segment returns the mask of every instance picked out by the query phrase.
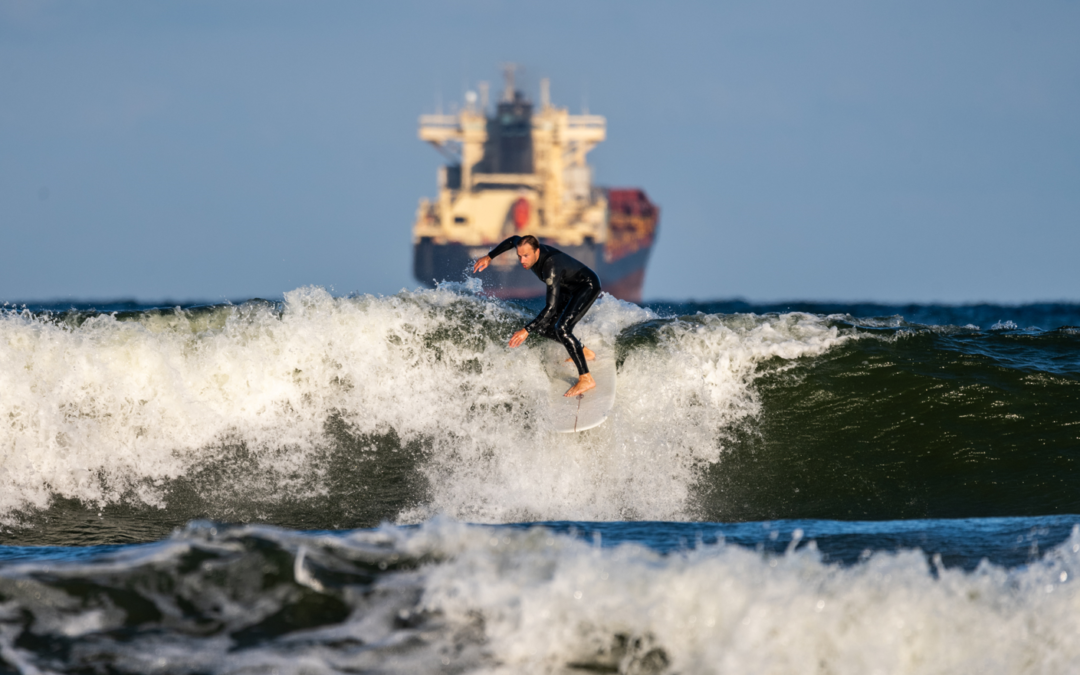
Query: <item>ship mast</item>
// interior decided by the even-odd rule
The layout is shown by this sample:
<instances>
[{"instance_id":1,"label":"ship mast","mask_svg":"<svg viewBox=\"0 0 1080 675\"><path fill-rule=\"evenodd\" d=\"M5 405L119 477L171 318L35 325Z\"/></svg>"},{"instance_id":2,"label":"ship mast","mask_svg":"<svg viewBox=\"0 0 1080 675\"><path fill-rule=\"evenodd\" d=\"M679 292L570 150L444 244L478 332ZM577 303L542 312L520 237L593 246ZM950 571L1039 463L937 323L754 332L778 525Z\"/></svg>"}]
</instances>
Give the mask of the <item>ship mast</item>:
<instances>
[{"instance_id":1,"label":"ship mast","mask_svg":"<svg viewBox=\"0 0 1080 675\"><path fill-rule=\"evenodd\" d=\"M515 73L519 66L513 63L507 63L503 65L504 77L504 88L501 101L509 103L514 101L515 95Z\"/></svg>"}]
</instances>

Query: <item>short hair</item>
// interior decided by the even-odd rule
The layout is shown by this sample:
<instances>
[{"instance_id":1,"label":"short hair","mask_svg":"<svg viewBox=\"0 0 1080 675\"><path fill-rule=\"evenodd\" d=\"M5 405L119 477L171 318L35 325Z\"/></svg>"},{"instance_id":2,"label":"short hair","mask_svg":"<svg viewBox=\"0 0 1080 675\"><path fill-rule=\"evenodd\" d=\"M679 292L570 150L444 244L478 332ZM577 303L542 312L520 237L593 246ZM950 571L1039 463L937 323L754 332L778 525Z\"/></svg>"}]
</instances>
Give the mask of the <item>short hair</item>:
<instances>
[{"instance_id":1,"label":"short hair","mask_svg":"<svg viewBox=\"0 0 1080 675\"><path fill-rule=\"evenodd\" d=\"M520 238L517 247L527 244L535 250L539 250L540 243L536 237L532 235L527 235Z\"/></svg>"}]
</instances>

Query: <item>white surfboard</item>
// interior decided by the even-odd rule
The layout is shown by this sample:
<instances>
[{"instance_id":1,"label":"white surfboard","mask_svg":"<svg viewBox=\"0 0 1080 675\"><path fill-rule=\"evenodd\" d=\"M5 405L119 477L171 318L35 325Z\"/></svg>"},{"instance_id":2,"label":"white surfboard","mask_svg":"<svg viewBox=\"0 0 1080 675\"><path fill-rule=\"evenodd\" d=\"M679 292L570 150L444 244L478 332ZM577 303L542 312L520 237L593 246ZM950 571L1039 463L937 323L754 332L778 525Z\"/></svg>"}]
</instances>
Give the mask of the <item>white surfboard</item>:
<instances>
[{"instance_id":1,"label":"white surfboard","mask_svg":"<svg viewBox=\"0 0 1080 675\"><path fill-rule=\"evenodd\" d=\"M565 362L567 352L560 346L556 349L547 349L546 368L550 381L548 418L554 430L563 433L579 432L599 426L608 416L613 407L615 397L616 365L611 348L597 350L597 359L588 363L590 372L598 386L577 397L564 397L565 392L578 381L578 372L572 362Z\"/></svg>"}]
</instances>

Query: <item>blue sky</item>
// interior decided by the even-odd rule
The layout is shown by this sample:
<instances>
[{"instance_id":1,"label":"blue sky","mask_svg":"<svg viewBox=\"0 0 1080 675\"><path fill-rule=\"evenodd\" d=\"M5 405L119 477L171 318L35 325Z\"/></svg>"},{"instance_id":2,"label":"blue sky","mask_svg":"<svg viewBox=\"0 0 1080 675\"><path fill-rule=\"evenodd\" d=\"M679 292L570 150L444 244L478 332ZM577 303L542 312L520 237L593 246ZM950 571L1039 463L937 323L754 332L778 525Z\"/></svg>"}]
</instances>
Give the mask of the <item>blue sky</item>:
<instances>
[{"instance_id":1,"label":"blue sky","mask_svg":"<svg viewBox=\"0 0 1080 675\"><path fill-rule=\"evenodd\" d=\"M274 2L0 1L0 230L4 242L0 302L55 299L230 300L273 298L301 285L383 294L418 286L411 276L410 230L418 198L434 195L439 154L416 138L417 115L448 107L482 79L499 89L500 62L521 62L533 96L540 77L551 77L554 103L607 116L609 139L590 155L601 185L643 187L662 210L660 235L646 279L645 299L980 301L1080 300L1080 3L928 2Z\"/></svg>"}]
</instances>

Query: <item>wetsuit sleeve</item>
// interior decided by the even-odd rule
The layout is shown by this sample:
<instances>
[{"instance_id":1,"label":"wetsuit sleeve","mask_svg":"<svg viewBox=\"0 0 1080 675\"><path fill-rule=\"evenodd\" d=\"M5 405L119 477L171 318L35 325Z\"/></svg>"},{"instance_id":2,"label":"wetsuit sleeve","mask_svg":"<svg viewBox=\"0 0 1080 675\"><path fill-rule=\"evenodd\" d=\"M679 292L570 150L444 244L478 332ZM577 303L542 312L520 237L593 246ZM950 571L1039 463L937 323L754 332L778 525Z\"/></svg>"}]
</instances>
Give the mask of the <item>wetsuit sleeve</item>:
<instances>
[{"instance_id":1,"label":"wetsuit sleeve","mask_svg":"<svg viewBox=\"0 0 1080 675\"><path fill-rule=\"evenodd\" d=\"M521 237L514 235L505 240L489 252L488 255L490 258L494 258L503 253L517 247L521 241Z\"/></svg>"},{"instance_id":2,"label":"wetsuit sleeve","mask_svg":"<svg viewBox=\"0 0 1080 675\"><path fill-rule=\"evenodd\" d=\"M546 302L544 309L537 316L534 320L525 326L525 329L531 333L539 326L548 325L553 317L555 310L558 305L559 296L562 284L555 279L556 273L556 267L553 260L550 257L546 262L544 270L543 279L547 287Z\"/></svg>"}]
</instances>

